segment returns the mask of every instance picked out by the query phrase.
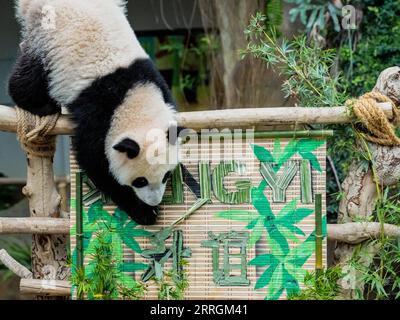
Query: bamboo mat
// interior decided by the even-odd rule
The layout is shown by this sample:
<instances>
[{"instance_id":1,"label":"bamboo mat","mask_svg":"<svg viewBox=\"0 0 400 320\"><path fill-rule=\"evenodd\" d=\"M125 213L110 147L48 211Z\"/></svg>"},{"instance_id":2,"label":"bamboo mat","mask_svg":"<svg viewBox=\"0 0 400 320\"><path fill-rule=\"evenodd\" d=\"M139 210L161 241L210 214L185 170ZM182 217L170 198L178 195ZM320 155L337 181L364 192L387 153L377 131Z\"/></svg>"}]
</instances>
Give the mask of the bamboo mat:
<instances>
[{"instance_id":1,"label":"bamboo mat","mask_svg":"<svg viewBox=\"0 0 400 320\"><path fill-rule=\"evenodd\" d=\"M256 282L264 272L266 268L247 265L247 278L251 284L247 286L219 286L213 282L213 261L211 248L202 246L203 241L209 240L208 232L212 232L217 235L232 231L243 232L250 232L246 227L250 221L235 221L217 217L218 212L229 210L244 210L257 214L257 210L251 203L245 204L229 205L219 202L213 194L212 203L207 203L199 209L189 218L179 225L178 229L183 231L184 246L190 248L192 252L191 257L186 259L188 264L185 268L189 281L189 286L185 294L185 299L237 299L252 300L265 299L267 295L267 288L255 289ZM260 162L255 155L249 143L243 141L232 146L224 146L218 143L200 146L190 142L182 146L181 151L182 163L198 182L198 162L208 160L212 170L223 160L227 161L235 159L247 168L243 174L232 173L225 177L224 184L226 191L231 192L236 190L235 182L239 180L250 180L253 187L257 187L263 179L260 173ZM184 204L161 205L161 211L159 219L156 225L144 228L149 231L155 232L168 226L188 212L197 199L191 190L184 186ZM322 172L312 169L312 180L313 194L322 194L322 213L326 215L326 145L324 144L313 152L321 167ZM269 202L274 216L279 216L280 211L291 201L300 198L301 183L300 178L299 170L286 191L286 203L274 203L271 188L267 187L264 193ZM304 232L305 236L297 236L298 242L286 239L291 250L306 240L315 229L315 215L311 214L295 225ZM247 263L259 255L271 253L271 245L266 239L265 229L263 235L256 245L247 249ZM75 175L79 170L72 150L70 155L71 197L75 201L76 187ZM124 261L129 262L150 262L137 254L133 253L129 248L124 247ZM276 139L256 138L254 143L272 152L276 146ZM144 299L157 299L157 286L150 280L147 284L147 292ZM315 252L307 260L301 269L315 271ZM152 247L147 238L136 238L142 248L147 249ZM73 204L71 211L71 228L76 224L76 208ZM281 152L292 139L280 138ZM304 204L299 201L297 206L303 208L314 209L314 204ZM323 242L323 262L326 267L326 238ZM300 161L304 158L298 152L289 161ZM141 271L128 274L140 281ZM71 237L71 252L75 249L76 243L75 237ZM104 207L111 215L116 208L111 206ZM219 250L221 262L224 254L222 245ZM171 265L171 260L165 264L164 269L169 269ZM221 154L229 149L228 155L221 159ZM286 289L278 298L285 299L286 295ZM209 150L209 157L204 157L204 149ZM247 151L248 157L243 158L242 151ZM167 247L171 245L172 239L168 239ZM83 192L88 191L85 186ZM171 192L167 187L167 194ZM277 174L282 173L282 168ZM88 262L87 256L84 263ZM88 210L88 206L83 209Z\"/></svg>"}]
</instances>

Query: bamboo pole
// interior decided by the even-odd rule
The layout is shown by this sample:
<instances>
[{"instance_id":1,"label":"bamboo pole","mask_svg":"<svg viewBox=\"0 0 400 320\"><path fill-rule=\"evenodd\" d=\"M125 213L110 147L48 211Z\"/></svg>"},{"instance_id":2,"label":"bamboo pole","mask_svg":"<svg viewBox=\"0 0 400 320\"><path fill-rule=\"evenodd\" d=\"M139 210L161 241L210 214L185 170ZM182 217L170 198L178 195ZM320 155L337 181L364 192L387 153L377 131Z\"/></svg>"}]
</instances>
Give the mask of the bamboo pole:
<instances>
[{"instance_id":1,"label":"bamboo pole","mask_svg":"<svg viewBox=\"0 0 400 320\"><path fill-rule=\"evenodd\" d=\"M215 128L244 128L257 127L271 125L306 124L339 124L353 121L346 107L320 108L306 108L281 107L277 108L236 109L233 109L192 112L178 113L178 124L187 128L198 130L198 129ZM0 106L0 131L15 132L17 119L15 111L12 107ZM59 120L52 134L57 135L72 135L74 126L67 115L62 115ZM379 105L389 119L393 119L393 111L390 103L383 103Z\"/></svg>"},{"instance_id":2,"label":"bamboo pole","mask_svg":"<svg viewBox=\"0 0 400 320\"><path fill-rule=\"evenodd\" d=\"M69 281L53 280L45 280L25 279L21 279L20 284L20 293L27 295L37 295L51 297L63 297L71 295L71 285Z\"/></svg>"},{"instance_id":3,"label":"bamboo pole","mask_svg":"<svg viewBox=\"0 0 400 320\"><path fill-rule=\"evenodd\" d=\"M37 218L0 218L0 235L11 234L30 234L53 235L65 235L69 234L69 230L70 228L69 223L70 223L69 219L53 218L48 218L41 217Z\"/></svg>"},{"instance_id":4,"label":"bamboo pole","mask_svg":"<svg viewBox=\"0 0 400 320\"><path fill-rule=\"evenodd\" d=\"M315 197L315 224L316 232L315 230L316 242L316 270L322 270L323 266L323 256L322 258L323 252L323 245L322 240L323 242L322 215L322 195L320 194L316 194Z\"/></svg>"}]
</instances>

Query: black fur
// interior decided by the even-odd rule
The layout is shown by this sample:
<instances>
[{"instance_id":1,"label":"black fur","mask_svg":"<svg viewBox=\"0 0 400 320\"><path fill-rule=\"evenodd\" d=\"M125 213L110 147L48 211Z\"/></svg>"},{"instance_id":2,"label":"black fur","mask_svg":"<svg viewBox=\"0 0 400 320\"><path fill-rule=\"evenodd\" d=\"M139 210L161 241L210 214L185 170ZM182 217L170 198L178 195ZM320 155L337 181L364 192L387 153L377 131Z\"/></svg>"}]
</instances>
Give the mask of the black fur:
<instances>
[{"instance_id":1,"label":"black fur","mask_svg":"<svg viewBox=\"0 0 400 320\"><path fill-rule=\"evenodd\" d=\"M175 106L175 104L167 84L150 59L141 59L134 62L127 68L121 68L110 74L96 80L77 97L71 104L67 106L76 125L73 145L76 151L78 163L97 187L101 191L112 199L115 204L128 213L131 218L140 224L147 225L154 224L157 218L158 207L150 207L138 198L131 187L120 185L109 171L109 163L105 153L105 139L110 126L112 117L116 109L123 101L128 91L139 84L152 83L161 89L165 102ZM49 95L47 74L41 60L28 54L21 54L15 66L9 82L9 94L20 107L40 116L53 114L61 110Z\"/></svg>"},{"instance_id":2,"label":"black fur","mask_svg":"<svg viewBox=\"0 0 400 320\"><path fill-rule=\"evenodd\" d=\"M126 153L126 154L129 159L133 159L137 157L139 155L140 151L140 147L136 141L127 138L120 142L112 148L122 153Z\"/></svg>"},{"instance_id":3,"label":"black fur","mask_svg":"<svg viewBox=\"0 0 400 320\"><path fill-rule=\"evenodd\" d=\"M33 54L22 53L18 58L9 80L8 88L9 94L17 105L19 107L39 116L44 116L54 114L60 112L60 108L54 100L49 96L48 81L48 75L44 68L41 59L32 55Z\"/></svg>"},{"instance_id":4,"label":"black fur","mask_svg":"<svg viewBox=\"0 0 400 320\"><path fill-rule=\"evenodd\" d=\"M135 61L129 68L121 68L112 73L93 82L91 86L84 90L75 101L68 106L69 110L76 125L74 143L74 147L77 152L77 160L80 166L95 184L104 194L109 195L115 204L128 213L131 218L137 222L145 225L154 224L157 218L158 208L149 206L138 198L131 187L120 185L111 174L109 170L109 163L105 153L105 139L110 126L112 116L117 107L122 103L126 95L127 91L140 84L147 83L153 83L162 90L165 102L175 105L167 85L151 60L145 59Z\"/></svg>"}]
</instances>

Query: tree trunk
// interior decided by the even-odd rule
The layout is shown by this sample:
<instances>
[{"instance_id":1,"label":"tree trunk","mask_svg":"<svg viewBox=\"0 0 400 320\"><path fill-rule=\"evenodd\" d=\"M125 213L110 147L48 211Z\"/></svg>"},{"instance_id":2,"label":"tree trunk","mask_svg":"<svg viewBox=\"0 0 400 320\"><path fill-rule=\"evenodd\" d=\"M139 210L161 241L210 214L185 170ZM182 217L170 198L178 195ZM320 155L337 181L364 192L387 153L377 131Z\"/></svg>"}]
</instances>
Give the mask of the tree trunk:
<instances>
[{"instance_id":1,"label":"tree trunk","mask_svg":"<svg viewBox=\"0 0 400 320\"><path fill-rule=\"evenodd\" d=\"M30 213L31 217L37 218L42 217L61 218L60 205L61 199L57 191L54 180L53 163L53 159L34 156L28 153L27 158L28 169L27 178L27 185L23 188L23 192L29 201ZM33 235L32 244L32 271L34 279L57 280L66 280L69 274L68 266L66 266L67 252L67 235Z\"/></svg>"},{"instance_id":2,"label":"tree trunk","mask_svg":"<svg viewBox=\"0 0 400 320\"><path fill-rule=\"evenodd\" d=\"M359 221L367 221L373 213L379 195L377 189L397 184L400 179L400 147L388 147L371 144L369 142L368 147L372 156L372 165L364 161L358 162L354 162L351 166L348 175L343 183L343 196L339 208L338 219L338 223L349 223ZM337 264L341 265L346 275L346 279L352 278L354 280L348 286L344 285L346 281L342 283L343 288L342 295L343 299L351 299L355 297L356 290L363 291L364 285L360 280L361 275L348 264L358 245L338 241L335 250L335 260ZM395 103L399 103L400 91L400 81L398 75L400 75L400 68L396 67L384 70L381 74L374 89L375 90L390 97ZM380 248L378 246L367 243L361 243L361 249L366 253L360 263L366 267L369 267ZM379 232L385 232L384 228Z\"/></svg>"}]
</instances>

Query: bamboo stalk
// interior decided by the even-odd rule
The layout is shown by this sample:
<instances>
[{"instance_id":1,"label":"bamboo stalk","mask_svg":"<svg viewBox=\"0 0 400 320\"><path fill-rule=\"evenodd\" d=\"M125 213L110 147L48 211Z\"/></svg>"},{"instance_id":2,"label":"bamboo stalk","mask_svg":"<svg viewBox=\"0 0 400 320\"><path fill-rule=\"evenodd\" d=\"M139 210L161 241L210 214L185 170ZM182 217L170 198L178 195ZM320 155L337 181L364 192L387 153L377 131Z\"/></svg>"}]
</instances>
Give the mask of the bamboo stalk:
<instances>
[{"instance_id":1,"label":"bamboo stalk","mask_svg":"<svg viewBox=\"0 0 400 320\"><path fill-rule=\"evenodd\" d=\"M21 279L20 284L20 293L27 295L35 295L56 297L71 296L71 285L69 281L55 280L48 280L26 279Z\"/></svg>"},{"instance_id":2,"label":"bamboo stalk","mask_svg":"<svg viewBox=\"0 0 400 320\"><path fill-rule=\"evenodd\" d=\"M70 227L70 223L69 219L55 218L50 218L38 217L36 218L33 217L29 218L0 218L0 235L11 234L30 234L53 235L65 235L69 234Z\"/></svg>"},{"instance_id":3,"label":"bamboo stalk","mask_svg":"<svg viewBox=\"0 0 400 320\"><path fill-rule=\"evenodd\" d=\"M79 270L84 267L83 258L84 254L83 249L83 216L82 218L83 211L83 207L82 190L83 186L82 177L82 172L80 171L76 173L76 241L77 259L76 266Z\"/></svg>"},{"instance_id":4,"label":"bamboo stalk","mask_svg":"<svg viewBox=\"0 0 400 320\"><path fill-rule=\"evenodd\" d=\"M334 124L347 123L353 121L352 117L348 114L346 107L323 108L304 108L282 107L278 108L267 108L239 109L231 110L229 109L221 110L178 113L178 125L193 129L214 128L246 128L258 126L289 124ZM16 132L16 126L17 120L15 111L12 107L0 106L0 130L8 132ZM57 135L72 135L74 126L67 115L62 115L59 120L52 134ZM393 112L391 104L387 103L382 103L378 104L389 119L393 119Z\"/></svg>"},{"instance_id":5,"label":"bamboo stalk","mask_svg":"<svg viewBox=\"0 0 400 320\"><path fill-rule=\"evenodd\" d=\"M322 221L322 195L320 194L316 194L315 197L315 216L316 238L316 270L322 270L323 266L323 245L322 240L323 242Z\"/></svg>"}]
</instances>

